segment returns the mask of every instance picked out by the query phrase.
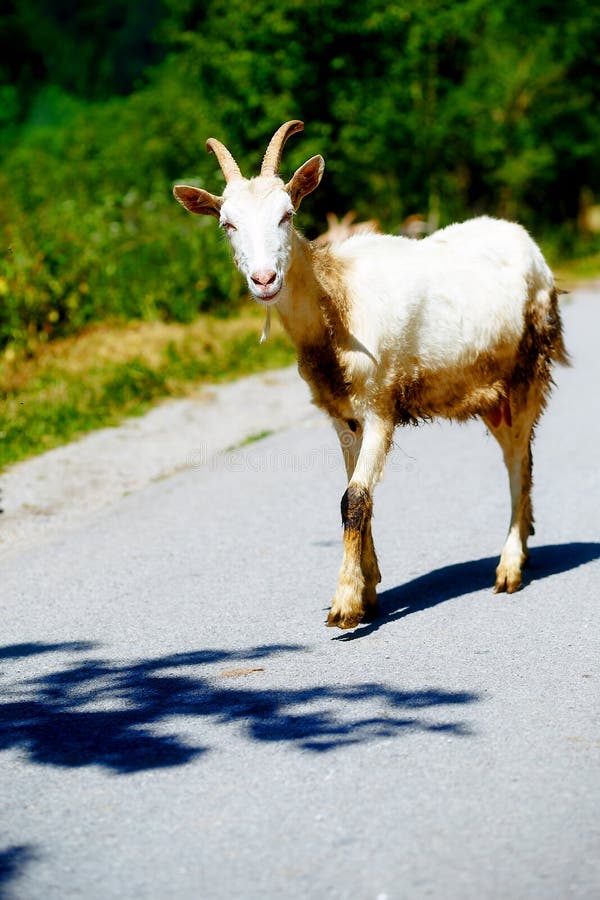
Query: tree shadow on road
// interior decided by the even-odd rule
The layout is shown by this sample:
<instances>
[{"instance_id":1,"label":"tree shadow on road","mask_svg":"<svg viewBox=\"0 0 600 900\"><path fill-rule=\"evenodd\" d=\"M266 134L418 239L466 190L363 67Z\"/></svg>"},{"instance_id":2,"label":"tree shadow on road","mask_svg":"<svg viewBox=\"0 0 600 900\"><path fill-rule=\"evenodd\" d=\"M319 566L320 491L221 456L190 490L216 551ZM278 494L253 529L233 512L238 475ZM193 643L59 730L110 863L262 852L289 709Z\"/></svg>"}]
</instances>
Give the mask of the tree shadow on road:
<instances>
[{"instance_id":1,"label":"tree shadow on road","mask_svg":"<svg viewBox=\"0 0 600 900\"><path fill-rule=\"evenodd\" d=\"M0 705L0 749L18 748L31 762L66 767L98 765L118 774L185 764L202 756L211 747L192 745L174 731L174 717L185 717L188 734L196 718L210 719L212 726L237 725L244 737L254 742L283 742L312 753L325 753L349 745L416 731L460 736L472 733L463 721L448 721L445 708L471 704L480 698L474 693L433 688L405 692L377 683L281 688L262 687L270 669L281 672L282 654L305 652L304 647L269 645L237 651L209 650L167 655L133 662L81 657L78 645L55 645L72 656L67 664L40 675L40 662L32 662L34 643L0 650L0 658L17 660L19 677L10 681L3 665L2 698ZM39 653L48 654L52 645L39 644ZM236 668L218 669L220 663L233 664ZM213 743L215 727L207 731ZM20 647L28 663L19 658ZM23 674L24 665L29 665L29 674Z\"/></svg>"},{"instance_id":2,"label":"tree shadow on road","mask_svg":"<svg viewBox=\"0 0 600 900\"><path fill-rule=\"evenodd\" d=\"M491 591L498 557L489 557L448 566L435 570L397 587L382 592L379 596L379 617L347 635L339 635L335 639L345 641L367 636L383 626L417 612L424 611L444 602L482 590ZM529 563L524 572L524 585L583 566L600 558L600 543L590 542L576 542L558 545L548 545L531 549Z\"/></svg>"},{"instance_id":3,"label":"tree shadow on road","mask_svg":"<svg viewBox=\"0 0 600 900\"><path fill-rule=\"evenodd\" d=\"M20 846L10 846L0 851L0 898L8 897L12 894L11 885L13 883L21 877L27 864L35 860L37 855L31 846L22 845Z\"/></svg>"},{"instance_id":4,"label":"tree shadow on road","mask_svg":"<svg viewBox=\"0 0 600 900\"><path fill-rule=\"evenodd\" d=\"M0 660L19 659L43 654L67 651L79 652L93 649L96 645L92 642L86 642L77 641L73 642L50 643L32 642L9 645L0 649Z\"/></svg>"}]
</instances>

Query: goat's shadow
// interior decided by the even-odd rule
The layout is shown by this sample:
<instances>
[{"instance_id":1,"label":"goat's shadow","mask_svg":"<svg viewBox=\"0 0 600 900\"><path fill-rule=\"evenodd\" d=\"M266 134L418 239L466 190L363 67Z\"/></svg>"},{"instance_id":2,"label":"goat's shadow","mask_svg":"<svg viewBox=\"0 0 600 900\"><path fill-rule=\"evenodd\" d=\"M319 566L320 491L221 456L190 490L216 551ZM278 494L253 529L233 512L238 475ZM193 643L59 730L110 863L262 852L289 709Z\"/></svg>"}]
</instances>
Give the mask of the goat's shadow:
<instances>
[{"instance_id":1,"label":"goat's shadow","mask_svg":"<svg viewBox=\"0 0 600 900\"><path fill-rule=\"evenodd\" d=\"M394 588L386 590L379 595L379 614L376 619L360 626L356 631L334 637L338 641L348 641L367 636L382 627L414 613L429 609L447 601L482 590L491 590L499 557L489 557L442 567ZM600 558L600 543L590 542L575 542L566 544L548 545L530 549L530 560L524 572L524 585L583 566Z\"/></svg>"}]
</instances>

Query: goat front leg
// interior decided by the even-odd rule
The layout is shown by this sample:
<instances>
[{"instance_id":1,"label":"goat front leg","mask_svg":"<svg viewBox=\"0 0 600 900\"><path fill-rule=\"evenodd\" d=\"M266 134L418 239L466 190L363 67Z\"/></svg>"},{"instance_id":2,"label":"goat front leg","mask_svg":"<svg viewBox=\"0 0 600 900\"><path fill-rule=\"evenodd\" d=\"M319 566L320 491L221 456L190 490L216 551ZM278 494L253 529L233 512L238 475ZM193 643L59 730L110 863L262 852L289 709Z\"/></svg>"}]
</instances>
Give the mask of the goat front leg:
<instances>
[{"instance_id":1,"label":"goat front leg","mask_svg":"<svg viewBox=\"0 0 600 900\"><path fill-rule=\"evenodd\" d=\"M376 585L380 583L381 577L372 535L371 519L369 515L366 523L361 548L361 566L365 579L365 598L366 614L373 615L377 613ZM344 460L348 485L352 479L361 450L363 439L363 429L361 423L356 420L346 421L334 418L334 424L338 437Z\"/></svg>"},{"instance_id":2,"label":"goat front leg","mask_svg":"<svg viewBox=\"0 0 600 900\"><path fill-rule=\"evenodd\" d=\"M382 471L393 433L393 425L375 417L368 417L364 422L362 435L357 436L355 445L348 438L344 442L340 429L336 423L346 462L349 484L342 498L341 509L344 532L344 556L337 587L327 622L327 626L336 626L344 629L356 627L366 615L373 616L377 611L376 585L381 579L371 532L372 502L373 491Z\"/></svg>"}]
</instances>

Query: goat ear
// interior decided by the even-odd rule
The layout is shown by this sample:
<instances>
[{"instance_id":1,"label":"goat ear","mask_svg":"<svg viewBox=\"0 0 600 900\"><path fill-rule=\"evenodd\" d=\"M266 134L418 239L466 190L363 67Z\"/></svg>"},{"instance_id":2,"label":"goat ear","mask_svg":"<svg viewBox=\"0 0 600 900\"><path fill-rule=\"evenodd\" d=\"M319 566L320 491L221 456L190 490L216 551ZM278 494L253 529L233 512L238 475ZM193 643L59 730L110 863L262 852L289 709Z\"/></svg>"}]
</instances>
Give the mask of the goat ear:
<instances>
[{"instance_id":1,"label":"goat ear","mask_svg":"<svg viewBox=\"0 0 600 900\"><path fill-rule=\"evenodd\" d=\"M222 198L211 194L204 190L194 187L182 185L176 185L173 189L173 193L176 199L189 211L196 214L205 215L211 215L219 219L221 206L223 202Z\"/></svg>"},{"instance_id":2,"label":"goat ear","mask_svg":"<svg viewBox=\"0 0 600 900\"><path fill-rule=\"evenodd\" d=\"M303 198L316 189L320 182L324 171L325 163L322 156L318 155L313 157L303 164L295 173L286 186L286 189L290 195L294 209L298 208Z\"/></svg>"}]
</instances>

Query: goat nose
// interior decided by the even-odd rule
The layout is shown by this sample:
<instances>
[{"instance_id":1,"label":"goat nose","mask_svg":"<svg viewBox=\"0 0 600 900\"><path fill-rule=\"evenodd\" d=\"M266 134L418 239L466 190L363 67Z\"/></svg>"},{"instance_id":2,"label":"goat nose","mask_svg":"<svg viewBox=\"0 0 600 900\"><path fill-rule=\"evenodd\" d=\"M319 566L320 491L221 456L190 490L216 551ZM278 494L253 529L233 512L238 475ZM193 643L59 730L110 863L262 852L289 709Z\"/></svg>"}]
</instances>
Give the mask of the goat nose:
<instances>
[{"instance_id":1,"label":"goat nose","mask_svg":"<svg viewBox=\"0 0 600 900\"><path fill-rule=\"evenodd\" d=\"M276 272L271 270L266 271L259 271L252 274L251 278L254 283L263 287L266 287L270 285L275 281L276 277Z\"/></svg>"}]
</instances>

